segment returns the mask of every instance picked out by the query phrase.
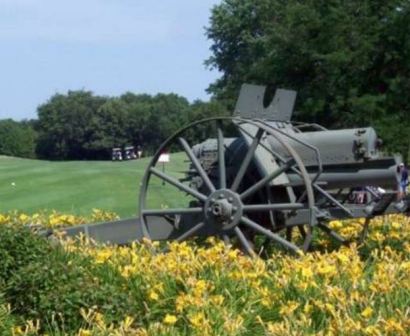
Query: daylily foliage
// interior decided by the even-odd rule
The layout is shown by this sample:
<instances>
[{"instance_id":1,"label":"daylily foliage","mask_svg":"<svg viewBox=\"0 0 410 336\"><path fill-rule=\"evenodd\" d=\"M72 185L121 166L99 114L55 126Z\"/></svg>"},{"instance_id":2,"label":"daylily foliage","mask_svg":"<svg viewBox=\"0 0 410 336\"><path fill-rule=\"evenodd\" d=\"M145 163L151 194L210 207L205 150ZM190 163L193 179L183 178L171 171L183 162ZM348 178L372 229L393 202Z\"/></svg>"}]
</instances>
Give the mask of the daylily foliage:
<instances>
[{"instance_id":1,"label":"daylily foliage","mask_svg":"<svg viewBox=\"0 0 410 336\"><path fill-rule=\"evenodd\" d=\"M318 236L315 242L316 251L296 257L276 250L268 259L246 257L239 251L213 238L209 238L205 243L199 244L194 241L169 244L169 253L158 253L158 243L147 241L126 246L103 246L83 238L76 240L60 238L65 251L89 258L97 265L110 265L115 273L109 275L112 282L121 281L121 288L129 297L142 298L142 307L138 313L132 309L119 321L104 315L104 306L80 307L78 311L84 321L83 326L69 332L78 335L406 335L410 327L410 220L401 215L394 215L373 219L368 238L364 244L353 243L336 249L324 237ZM37 223L52 227L56 216L67 224L83 223L85 218L56 214L29 215L15 213L0 216L0 223L10 222L27 224L36 219ZM46 332L52 334L53 330L49 322L40 318L34 322L17 318L9 333L15 335L34 335ZM345 237L358 236L364 221L334 221L329 225ZM101 211L94 211L95 220L116 217ZM2 307L7 314L13 316L13 307L4 303ZM62 334L61 330L54 330L54 334Z\"/></svg>"}]
</instances>

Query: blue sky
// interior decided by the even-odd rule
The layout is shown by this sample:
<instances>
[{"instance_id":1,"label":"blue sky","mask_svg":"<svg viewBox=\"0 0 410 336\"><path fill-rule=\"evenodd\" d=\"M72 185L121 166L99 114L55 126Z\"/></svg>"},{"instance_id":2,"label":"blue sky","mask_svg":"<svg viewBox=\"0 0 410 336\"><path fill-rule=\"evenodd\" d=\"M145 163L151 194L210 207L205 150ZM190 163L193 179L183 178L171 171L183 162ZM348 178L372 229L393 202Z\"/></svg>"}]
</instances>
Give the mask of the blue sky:
<instances>
[{"instance_id":1,"label":"blue sky","mask_svg":"<svg viewBox=\"0 0 410 336\"><path fill-rule=\"evenodd\" d=\"M204 61L210 56L209 43L204 35L204 27L208 25L210 8L221 0L4 0L0 0L0 119L11 118L17 120L36 117L36 108L57 92L63 93L69 90L86 89L102 95L118 95L126 91L155 94L159 92L174 92L186 97L191 101L198 98L204 100L209 99L204 89L220 75L216 72L205 68Z\"/></svg>"}]
</instances>

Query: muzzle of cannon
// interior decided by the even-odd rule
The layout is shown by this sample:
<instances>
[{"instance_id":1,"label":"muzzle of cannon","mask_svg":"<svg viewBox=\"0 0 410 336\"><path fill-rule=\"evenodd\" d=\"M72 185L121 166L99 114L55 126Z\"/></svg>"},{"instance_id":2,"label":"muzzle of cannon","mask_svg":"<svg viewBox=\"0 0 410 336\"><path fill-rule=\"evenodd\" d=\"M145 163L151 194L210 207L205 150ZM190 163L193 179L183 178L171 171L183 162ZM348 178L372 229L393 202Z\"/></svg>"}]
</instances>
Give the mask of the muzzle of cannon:
<instances>
[{"instance_id":1,"label":"muzzle of cannon","mask_svg":"<svg viewBox=\"0 0 410 336\"><path fill-rule=\"evenodd\" d=\"M183 128L163 143L153 157L147 168L140 187L139 204L139 218L77 227L66 230L71 235L82 232L95 239L120 244L145 237L154 240L171 240L182 241L192 237L217 236L227 242L238 245L249 254L254 254L259 245L272 242L293 251L306 251L310 248L315 230L320 230L341 243L347 242L328 226L328 222L336 219L365 218L364 234L371 218L379 215L408 211L409 199L396 203L398 182L397 167L402 158L384 156L380 149L381 141L372 127L340 130L329 130L319 125L291 121L297 92L279 89L269 106L264 106L265 86L243 85L233 116L207 119L195 122ZM187 159L183 175L176 176L161 169L159 158L163 152L184 153ZM152 190L160 190L169 204L153 204ZM176 198L172 188L181 192L183 196ZM197 142L200 134L207 136L203 141ZM165 183L168 188L157 187Z\"/></svg>"}]
</instances>

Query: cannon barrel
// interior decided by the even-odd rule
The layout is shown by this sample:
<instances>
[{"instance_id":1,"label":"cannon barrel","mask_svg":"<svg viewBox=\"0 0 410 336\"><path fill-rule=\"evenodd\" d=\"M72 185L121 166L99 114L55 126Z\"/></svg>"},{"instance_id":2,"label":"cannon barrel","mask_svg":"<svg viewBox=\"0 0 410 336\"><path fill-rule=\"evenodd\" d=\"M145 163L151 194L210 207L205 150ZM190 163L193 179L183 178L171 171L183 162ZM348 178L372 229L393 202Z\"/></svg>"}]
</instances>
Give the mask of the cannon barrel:
<instances>
[{"instance_id":1,"label":"cannon barrel","mask_svg":"<svg viewBox=\"0 0 410 336\"><path fill-rule=\"evenodd\" d=\"M335 130L321 130L313 132L296 132L294 127L288 125L283 127L285 140L297 151L311 175L312 180L319 169L318 159L324 169L317 180L326 188L352 188L366 186L377 186L385 188L396 188L398 181L398 175L396 169L401 160L399 157L383 157L379 150L380 141L374 129L370 127L366 128ZM286 159L290 158L277 141L272 137L268 137L268 143L272 150ZM297 184L302 182L299 175L289 172L290 183ZM318 149L319 158L311 148Z\"/></svg>"},{"instance_id":2,"label":"cannon barrel","mask_svg":"<svg viewBox=\"0 0 410 336\"><path fill-rule=\"evenodd\" d=\"M380 155L378 147L379 141L375 130L371 127L365 128L334 130L324 130L312 132L297 132L297 129L290 125L280 128L276 125L271 123L271 125L283 131L286 140L298 153L306 166L317 165L315 153L307 148L306 144L316 148L319 152L323 165L334 164L343 164L361 162L372 159L379 158ZM282 147L273 137L269 137L268 141L272 150L282 154L286 157L288 157Z\"/></svg>"},{"instance_id":3,"label":"cannon barrel","mask_svg":"<svg viewBox=\"0 0 410 336\"><path fill-rule=\"evenodd\" d=\"M393 158L388 158L386 159L377 159L361 163L341 165L333 165L325 166L324 170L317 180L324 188L329 189L358 188L356 187L374 186L391 189L395 189L398 183L397 166L397 160ZM292 185L302 185L302 181L299 175L293 173L289 173L289 179ZM310 175L312 179L316 176L313 172Z\"/></svg>"}]
</instances>

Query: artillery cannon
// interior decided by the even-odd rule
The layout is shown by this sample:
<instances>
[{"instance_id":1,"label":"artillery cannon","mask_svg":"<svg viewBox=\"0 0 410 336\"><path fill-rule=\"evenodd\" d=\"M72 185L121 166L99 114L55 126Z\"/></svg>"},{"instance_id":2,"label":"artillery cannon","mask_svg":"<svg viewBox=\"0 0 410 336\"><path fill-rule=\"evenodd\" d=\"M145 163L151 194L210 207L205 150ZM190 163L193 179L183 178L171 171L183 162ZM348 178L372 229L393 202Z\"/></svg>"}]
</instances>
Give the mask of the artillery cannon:
<instances>
[{"instance_id":1,"label":"artillery cannon","mask_svg":"<svg viewBox=\"0 0 410 336\"><path fill-rule=\"evenodd\" d=\"M396 167L401 161L400 157L384 157L380 151L380 141L372 127L354 129L328 130L318 124L298 123L291 120L297 92L278 89L271 103L267 107L263 103L266 87L246 84L242 86L233 117L218 117L198 121L183 128L163 143L150 161L141 184L139 199L139 218L122 220L106 223L84 225L66 229L69 236L82 232L99 241L122 244L145 237L154 240L175 240L180 241L196 236L219 236L227 242L234 241L250 254L254 253L257 240L272 241L292 251L307 251L311 245L314 231L319 229L341 243L347 242L326 224L333 219L364 218L363 236L367 230L370 219L378 215L408 211L409 199L396 205L396 192L398 181ZM188 163L184 176L175 176L158 169L158 157L165 151L185 153ZM167 190L161 190L174 206L152 206L150 194L155 179L185 194L176 200L172 191L167 197ZM193 144L201 133L206 137L203 141ZM360 200L356 197L359 189L362 196Z\"/></svg>"}]
</instances>

